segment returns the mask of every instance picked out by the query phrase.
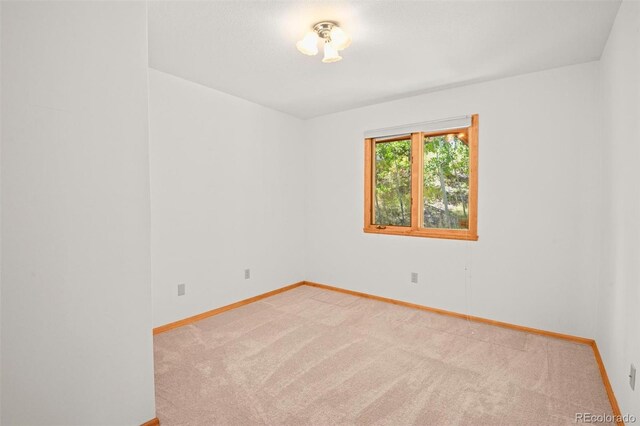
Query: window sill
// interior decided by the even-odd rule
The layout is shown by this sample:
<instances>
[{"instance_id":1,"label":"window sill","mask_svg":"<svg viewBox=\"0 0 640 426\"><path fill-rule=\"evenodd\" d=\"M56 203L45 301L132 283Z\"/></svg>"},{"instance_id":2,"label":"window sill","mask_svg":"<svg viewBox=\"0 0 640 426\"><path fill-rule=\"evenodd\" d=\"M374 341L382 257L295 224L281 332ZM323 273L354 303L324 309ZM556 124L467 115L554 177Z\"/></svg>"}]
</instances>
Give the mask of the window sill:
<instances>
[{"instance_id":1,"label":"window sill","mask_svg":"<svg viewBox=\"0 0 640 426\"><path fill-rule=\"evenodd\" d=\"M429 238L448 239L474 241L478 241L478 235L469 231L459 230L452 230L440 229L436 230L428 229L418 229L398 227L389 227L382 229L373 226L362 228L365 233L394 235L405 236Z\"/></svg>"}]
</instances>

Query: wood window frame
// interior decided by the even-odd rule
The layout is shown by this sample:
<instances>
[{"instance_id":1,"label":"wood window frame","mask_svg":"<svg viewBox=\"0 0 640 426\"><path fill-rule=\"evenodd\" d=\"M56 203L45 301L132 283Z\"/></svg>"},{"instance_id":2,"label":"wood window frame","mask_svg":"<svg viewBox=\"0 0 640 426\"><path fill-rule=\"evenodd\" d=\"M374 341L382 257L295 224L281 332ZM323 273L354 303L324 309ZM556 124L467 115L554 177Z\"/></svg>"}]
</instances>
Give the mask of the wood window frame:
<instances>
[{"instance_id":1,"label":"wood window frame","mask_svg":"<svg viewBox=\"0 0 640 426\"><path fill-rule=\"evenodd\" d=\"M374 207L375 149L376 139L368 138L364 140L365 149L364 186L365 191L364 202L364 233L399 235L421 237L478 241L477 226L478 172L478 132L479 122L478 113L471 116L471 126L463 128L455 128L434 132L419 132L411 133L411 225L407 227L403 226L382 226L374 223ZM424 216L422 203L423 191L422 177L423 172L424 137L438 136L452 133L466 133L469 149L469 174L468 229L445 229L423 228L423 222ZM396 140L407 140L408 136L396 139L386 139L385 142Z\"/></svg>"}]
</instances>

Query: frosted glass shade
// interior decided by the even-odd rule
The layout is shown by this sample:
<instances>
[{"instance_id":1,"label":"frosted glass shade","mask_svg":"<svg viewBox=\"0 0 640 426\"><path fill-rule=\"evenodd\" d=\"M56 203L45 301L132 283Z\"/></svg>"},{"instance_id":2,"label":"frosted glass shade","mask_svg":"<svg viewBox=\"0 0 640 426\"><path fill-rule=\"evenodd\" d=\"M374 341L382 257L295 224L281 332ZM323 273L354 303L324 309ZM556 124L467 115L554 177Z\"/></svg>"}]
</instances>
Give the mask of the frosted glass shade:
<instances>
[{"instance_id":1,"label":"frosted glass shade","mask_svg":"<svg viewBox=\"0 0 640 426\"><path fill-rule=\"evenodd\" d=\"M351 39L339 26L334 26L330 32L331 43L336 50L342 50L347 48L351 43Z\"/></svg>"},{"instance_id":2,"label":"frosted glass shade","mask_svg":"<svg viewBox=\"0 0 640 426\"><path fill-rule=\"evenodd\" d=\"M318 49L317 42L319 37L313 30L305 35L303 39L297 42L296 45L297 49L302 53L306 55L312 56L318 54Z\"/></svg>"},{"instance_id":3,"label":"frosted glass shade","mask_svg":"<svg viewBox=\"0 0 640 426\"><path fill-rule=\"evenodd\" d=\"M324 57L322 60L323 63L330 63L340 61L342 58L337 51L330 42L325 42L324 47Z\"/></svg>"}]
</instances>

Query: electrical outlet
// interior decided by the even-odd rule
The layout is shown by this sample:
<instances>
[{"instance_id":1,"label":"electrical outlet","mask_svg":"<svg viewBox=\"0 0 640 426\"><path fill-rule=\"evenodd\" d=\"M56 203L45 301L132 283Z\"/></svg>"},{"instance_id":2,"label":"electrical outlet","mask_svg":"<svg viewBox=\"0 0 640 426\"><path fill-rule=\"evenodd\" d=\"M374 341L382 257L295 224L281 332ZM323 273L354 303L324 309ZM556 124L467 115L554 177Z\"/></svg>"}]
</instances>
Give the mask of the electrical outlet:
<instances>
[{"instance_id":1,"label":"electrical outlet","mask_svg":"<svg viewBox=\"0 0 640 426\"><path fill-rule=\"evenodd\" d=\"M635 366L632 364L631 363L630 369L629 380L630 386L632 390L635 390L635 386L636 370Z\"/></svg>"},{"instance_id":2,"label":"electrical outlet","mask_svg":"<svg viewBox=\"0 0 640 426\"><path fill-rule=\"evenodd\" d=\"M414 272L412 272L411 275L411 283L418 283L418 273Z\"/></svg>"},{"instance_id":3,"label":"electrical outlet","mask_svg":"<svg viewBox=\"0 0 640 426\"><path fill-rule=\"evenodd\" d=\"M245 269L244 272L244 276L245 280L248 279L250 279L250 269Z\"/></svg>"},{"instance_id":4,"label":"electrical outlet","mask_svg":"<svg viewBox=\"0 0 640 426\"><path fill-rule=\"evenodd\" d=\"M182 283L178 284L178 296L182 296L185 295L186 291L186 285L185 283Z\"/></svg>"}]
</instances>

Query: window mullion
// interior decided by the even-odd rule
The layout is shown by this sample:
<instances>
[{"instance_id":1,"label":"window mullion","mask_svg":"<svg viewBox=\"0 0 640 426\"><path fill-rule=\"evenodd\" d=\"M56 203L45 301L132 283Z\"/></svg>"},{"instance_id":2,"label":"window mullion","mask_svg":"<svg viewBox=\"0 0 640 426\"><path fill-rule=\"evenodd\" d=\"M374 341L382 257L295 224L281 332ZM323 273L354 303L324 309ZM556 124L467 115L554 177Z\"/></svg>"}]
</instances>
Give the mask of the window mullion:
<instances>
[{"instance_id":1,"label":"window mullion","mask_svg":"<svg viewBox=\"0 0 640 426\"><path fill-rule=\"evenodd\" d=\"M422 177L422 160L421 137L421 132L417 132L411 134L411 207L412 205L411 225L412 229L417 230L422 226L422 219L421 221L422 212L421 199L422 187L421 183Z\"/></svg>"}]
</instances>

